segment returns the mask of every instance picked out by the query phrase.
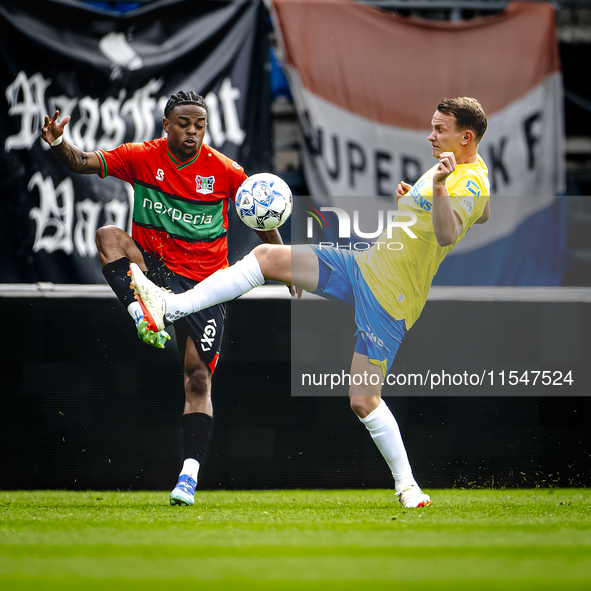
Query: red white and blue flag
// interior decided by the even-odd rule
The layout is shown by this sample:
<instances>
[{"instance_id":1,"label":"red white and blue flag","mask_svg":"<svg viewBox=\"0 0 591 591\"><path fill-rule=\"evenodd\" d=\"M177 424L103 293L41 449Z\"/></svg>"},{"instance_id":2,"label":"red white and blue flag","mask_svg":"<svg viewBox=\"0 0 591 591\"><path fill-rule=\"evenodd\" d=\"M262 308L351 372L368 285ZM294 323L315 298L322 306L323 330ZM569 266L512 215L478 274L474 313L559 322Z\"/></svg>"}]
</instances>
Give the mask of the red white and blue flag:
<instances>
[{"instance_id":1,"label":"red white and blue flag","mask_svg":"<svg viewBox=\"0 0 591 591\"><path fill-rule=\"evenodd\" d=\"M469 233L442 265L435 282L457 284L553 285L561 282L564 254L563 213L559 196L565 192L564 124L562 79L554 26L554 10L550 4L515 2L499 14L456 23L406 18L347 0L273 0L273 15L281 37L285 66L304 134L304 167L308 189L318 205L328 205L331 196L372 196L385 202L394 195L399 180L413 182L434 163L429 142L430 121L438 103L445 97L470 96L479 100L488 116L488 129L478 151L489 167L492 220Z\"/></svg>"}]
</instances>

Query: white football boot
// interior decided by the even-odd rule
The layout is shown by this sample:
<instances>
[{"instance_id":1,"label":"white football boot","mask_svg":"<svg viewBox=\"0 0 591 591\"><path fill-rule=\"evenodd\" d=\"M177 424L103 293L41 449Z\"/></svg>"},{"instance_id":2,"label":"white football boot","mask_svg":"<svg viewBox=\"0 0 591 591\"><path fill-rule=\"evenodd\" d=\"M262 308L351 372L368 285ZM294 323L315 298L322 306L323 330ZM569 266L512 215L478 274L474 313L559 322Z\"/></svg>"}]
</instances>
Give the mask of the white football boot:
<instances>
[{"instance_id":1,"label":"white football boot","mask_svg":"<svg viewBox=\"0 0 591 591\"><path fill-rule=\"evenodd\" d=\"M136 295L144 313L144 318L148 323L147 329L157 333L165 329L166 325L165 321L166 303L165 294L164 290L157 286L149 279L144 274L137 264L131 262L130 267L131 283L130 285Z\"/></svg>"},{"instance_id":2,"label":"white football boot","mask_svg":"<svg viewBox=\"0 0 591 591\"><path fill-rule=\"evenodd\" d=\"M432 504L430 497L423 492L417 484L410 484L399 491L395 493L399 498L400 503L406 508L416 508L428 506Z\"/></svg>"}]
</instances>

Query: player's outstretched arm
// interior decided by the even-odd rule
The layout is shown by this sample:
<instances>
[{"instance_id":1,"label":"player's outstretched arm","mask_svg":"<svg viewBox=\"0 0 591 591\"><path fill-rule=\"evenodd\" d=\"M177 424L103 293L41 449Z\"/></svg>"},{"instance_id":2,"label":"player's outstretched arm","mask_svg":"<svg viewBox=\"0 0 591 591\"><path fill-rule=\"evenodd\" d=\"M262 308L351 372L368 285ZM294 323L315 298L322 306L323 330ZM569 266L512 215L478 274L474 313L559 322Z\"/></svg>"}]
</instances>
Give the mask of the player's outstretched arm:
<instances>
[{"instance_id":1,"label":"player's outstretched arm","mask_svg":"<svg viewBox=\"0 0 591 591\"><path fill-rule=\"evenodd\" d=\"M52 151L68 171L83 174L97 174L100 170L100 163L97 155L93 152L85 152L76 146L66 141L63 136L65 127L70 120L70 116L64 117L62 121L58 122L59 111L56 111L50 119L46 114L44 124L41 134L42 139L51 146Z\"/></svg>"},{"instance_id":2,"label":"player's outstretched arm","mask_svg":"<svg viewBox=\"0 0 591 591\"><path fill-rule=\"evenodd\" d=\"M461 220L457 214L452 210L446 184L446 180L456 167L455 155L451 152L442 152L439 157L439 163L436 171L433 177L433 200L432 221L435 234L437 241L440 246L447 246L453 244L458 238L463 228Z\"/></svg>"}]
</instances>

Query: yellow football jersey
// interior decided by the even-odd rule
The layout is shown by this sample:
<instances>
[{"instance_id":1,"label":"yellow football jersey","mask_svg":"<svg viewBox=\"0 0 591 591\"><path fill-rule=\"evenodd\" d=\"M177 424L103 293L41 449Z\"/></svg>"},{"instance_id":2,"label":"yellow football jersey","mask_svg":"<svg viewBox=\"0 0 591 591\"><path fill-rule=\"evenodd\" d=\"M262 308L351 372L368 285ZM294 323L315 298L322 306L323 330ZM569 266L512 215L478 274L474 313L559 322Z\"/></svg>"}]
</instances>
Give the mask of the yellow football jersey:
<instances>
[{"instance_id":1,"label":"yellow football jersey","mask_svg":"<svg viewBox=\"0 0 591 591\"><path fill-rule=\"evenodd\" d=\"M358 253L356 259L362 274L376 298L388 313L398 320L404 319L408 330L418 318L426 302L432 280L444 258L465 235L468 230L482 215L490 194L487 166L479 155L478 162L471 164L459 164L446 181L452 209L459 215L463 226L462 232L454 244L444 247L438 245L432 224L433 188L433 177L437 168L437 164L425 173L398 203L398 211L411 211L416 215L416 223L408 228L418 237L412 239L402 228L396 227L391 230L393 236L388 238L386 230L368 251ZM401 215L398 221L406 221Z\"/></svg>"}]
</instances>

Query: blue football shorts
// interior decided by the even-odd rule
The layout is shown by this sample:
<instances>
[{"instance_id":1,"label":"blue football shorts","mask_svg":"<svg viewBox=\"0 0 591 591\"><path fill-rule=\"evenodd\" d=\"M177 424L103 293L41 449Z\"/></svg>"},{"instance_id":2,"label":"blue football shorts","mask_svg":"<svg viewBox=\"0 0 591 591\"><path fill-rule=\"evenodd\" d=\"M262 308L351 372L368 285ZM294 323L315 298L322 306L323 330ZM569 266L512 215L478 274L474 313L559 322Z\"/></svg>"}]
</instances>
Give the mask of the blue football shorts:
<instances>
[{"instance_id":1,"label":"blue football shorts","mask_svg":"<svg viewBox=\"0 0 591 591\"><path fill-rule=\"evenodd\" d=\"M355 251L343 250L333 247L321 247L317 245L310 245L319 259L319 276L318 289L313 293L332 299L341 301L355 308L355 320L357 326L355 352L367 356L371 362L381 367L385 376L393 362L406 330L405 320L395 320L380 304L363 277L360 269L355 260Z\"/></svg>"}]
</instances>

